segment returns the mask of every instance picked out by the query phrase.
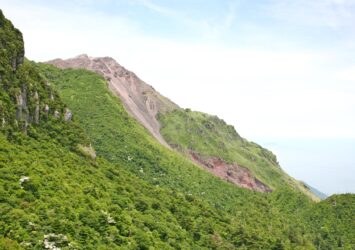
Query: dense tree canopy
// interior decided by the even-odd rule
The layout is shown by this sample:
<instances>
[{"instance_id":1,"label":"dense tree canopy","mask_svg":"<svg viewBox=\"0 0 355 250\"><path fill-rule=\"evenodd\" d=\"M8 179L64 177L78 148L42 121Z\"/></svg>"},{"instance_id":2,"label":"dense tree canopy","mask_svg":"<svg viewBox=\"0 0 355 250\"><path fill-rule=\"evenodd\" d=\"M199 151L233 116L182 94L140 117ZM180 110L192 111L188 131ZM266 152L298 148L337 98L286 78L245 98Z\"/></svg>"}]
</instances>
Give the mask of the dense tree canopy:
<instances>
[{"instance_id":1,"label":"dense tree canopy","mask_svg":"<svg viewBox=\"0 0 355 250\"><path fill-rule=\"evenodd\" d=\"M354 219L355 203L354 194L333 196L319 203L314 203L305 195L290 186L280 187L269 195L239 188L223 181L202 170L178 153L165 148L156 142L143 127L127 114L119 100L109 92L103 78L94 73L83 70L62 70L46 65L37 65L24 59L22 35L0 12L0 113L1 117L0 144L0 249L48 249L56 247L63 249L354 249Z\"/></svg>"}]
</instances>

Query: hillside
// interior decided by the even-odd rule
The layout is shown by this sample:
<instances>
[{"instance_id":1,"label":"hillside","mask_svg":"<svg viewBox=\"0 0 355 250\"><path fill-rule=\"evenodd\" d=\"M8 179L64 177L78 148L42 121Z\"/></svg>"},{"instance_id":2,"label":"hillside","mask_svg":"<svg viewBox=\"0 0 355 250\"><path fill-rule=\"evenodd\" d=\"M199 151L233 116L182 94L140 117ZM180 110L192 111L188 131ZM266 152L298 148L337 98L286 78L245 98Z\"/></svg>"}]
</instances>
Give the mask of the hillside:
<instances>
[{"instance_id":1,"label":"hillside","mask_svg":"<svg viewBox=\"0 0 355 250\"><path fill-rule=\"evenodd\" d=\"M261 245L266 249L272 249L271 245L278 244L286 249L293 249L297 248L312 249L314 242L325 244L318 227L321 223L335 222L340 224L349 222L349 218L342 218L341 221L327 215L317 216L311 220L307 219L318 206L313 203L302 194L288 189L278 189L270 194L265 194L237 188L210 175L190 163L177 153L172 152L159 144L146 132L144 128L127 114L119 100L111 94L104 79L100 76L88 71L70 69L62 70L42 64L38 66L50 80L64 99L75 112L86 131L91 137L99 155L103 156L113 163L120 164L140 178L156 186L180 192L186 197L205 200L216 209L221 212L226 210L236 224L231 227L242 228L251 233L247 249L256 249ZM332 242L329 246L336 245L339 238L350 248L349 238L345 239L340 230L327 237L327 241ZM238 236L234 246L245 243ZM87 105L95 100L95 105ZM275 239L281 239L280 243L276 243Z\"/></svg>"},{"instance_id":2,"label":"hillside","mask_svg":"<svg viewBox=\"0 0 355 250\"><path fill-rule=\"evenodd\" d=\"M313 233L315 236L314 244L320 249L355 249L355 230L354 232L355 224L355 194L341 194L339 195L333 195L317 204L311 209L307 211L305 218L308 223L308 227L312 228Z\"/></svg>"},{"instance_id":3,"label":"hillside","mask_svg":"<svg viewBox=\"0 0 355 250\"><path fill-rule=\"evenodd\" d=\"M168 99L162 96L151 87L138 78L135 74L127 70L110 57L93 58L86 55L81 55L67 60L57 59L47 62L47 63L63 69L70 68L83 68L100 74L107 82L108 86L112 93L120 98L126 110L156 138L162 144L179 150L183 155L211 173L229 182L242 187L262 192L270 192L275 189L287 186L303 192L317 201L319 199L297 181L288 176L279 166L275 156L269 151L240 137L232 126L226 124L217 118L195 112L185 112ZM194 143L198 143L197 150L193 149ZM109 154L116 154L115 150L111 150ZM105 150L113 145L106 145ZM142 119L143 115L149 118Z\"/></svg>"},{"instance_id":4,"label":"hillside","mask_svg":"<svg viewBox=\"0 0 355 250\"><path fill-rule=\"evenodd\" d=\"M215 248L233 249L238 246L263 246L267 248L285 242L287 237L275 228L275 232L280 238L256 232L252 225L243 225L229 214L213 207L208 203L197 197L151 185L130 174L117 164L113 165L101 158L96 156L84 132L76 121L75 117L52 88L51 84L43 78L34 64L24 59L22 36L0 12L1 52L9 56L1 58L1 113L4 121L0 135L0 249L188 249ZM86 80L96 74L78 71ZM126 112L122 119L131 119ZM99 84L104 84L103 80L99 77ZM112 103L123 110L118 103Z\"/></svg>"},{"instance_id":5,"label":"hillside","mask_svg":"<svg viewBox=\"0 0 355 250\"><path fill-rule=\"evenodd\" d=\"M319 199L300 183L289 176L283 171L279 165L275 155L270 151L260 146L241 137L235 130L233 126L227 124L216 116L206 114L189 110L177 109L173 111L158 116L161 123L161 133L168 143L174 148L193 159L207 170L231 182L241 186L259 191L268 192L285 186L289 186L303 192L316 200Z\"/></svg>"},{"instance_id":6,"label":"hillside","mask_svg":"<svg viewBox=\"0 0 355 250\"><path fill-rule=\"evenodd\" d=\"M0 249L213 249L353 249L355 195L333 196L320 203L314 203L303 193L287 185L266 193L240 188L217 177L198 167L179 153L161 145L146 129L126 112L124 105L109 89L107 81L96 73L81 69L59 69L50 65L34 63L25 59L22 35L0 11L0 111L2 122L0 134Z\"/></svg>"}]
</instances>

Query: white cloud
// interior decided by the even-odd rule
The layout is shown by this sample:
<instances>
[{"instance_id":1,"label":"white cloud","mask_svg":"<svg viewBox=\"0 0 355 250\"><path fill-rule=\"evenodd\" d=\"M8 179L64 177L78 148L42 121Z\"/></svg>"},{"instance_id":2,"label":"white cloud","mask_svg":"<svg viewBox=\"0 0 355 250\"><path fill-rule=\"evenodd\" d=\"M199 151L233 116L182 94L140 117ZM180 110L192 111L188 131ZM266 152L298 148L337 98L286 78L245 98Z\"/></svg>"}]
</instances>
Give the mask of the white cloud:
<instances>
[{"instance_id":1,"label":"white cloud","mask_svg":"<svg viewBox=\"0 0 355 250\"><path fill-rule=\"evenodd\" d=\"M340 70L337 72L335 77L350 84L352 84L353 90L355 90L355 65L352 65Z\"/></svg>"}]
</instances>

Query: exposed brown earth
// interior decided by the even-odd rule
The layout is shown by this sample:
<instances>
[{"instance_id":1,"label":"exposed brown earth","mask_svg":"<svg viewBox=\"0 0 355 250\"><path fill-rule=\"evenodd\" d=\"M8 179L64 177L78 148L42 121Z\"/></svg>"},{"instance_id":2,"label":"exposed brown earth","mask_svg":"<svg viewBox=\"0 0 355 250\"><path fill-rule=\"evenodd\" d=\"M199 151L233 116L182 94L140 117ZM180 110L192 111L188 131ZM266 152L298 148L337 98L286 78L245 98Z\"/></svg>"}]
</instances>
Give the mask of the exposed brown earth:
<instances>
[{"instance_id":1,"label":"exposed brown earth","mask_svg":"<svg viewBox=\"0 0 355 250\"><path fill-rule=\"evenodd\" d=\"M210 157L206 158L201 156L195 152L190 152L191 157L194 162L201 166L208 171L217 176L240 187L249 189L261 192L270 192L273 190L253 176L249 169L242 167L235 163L231 164L227 163L221 159L216 157Z\"/></svg>"},{"instance_id":2,"label":"exposed brown earth","mask_svg":"<svg viewBox=\"0 0 355 250\"><path fill-rule=\"evenodd\" d=\"M133 72L127 70L116 62L112 57L102 57L96 58L90 57L84 54L67 60L57 59L46 62L60 68L81 68L96 72L101 75L107 80L110 89L115 95L119 96L127 111L143 125L160 143L168 147L169 147L160 133L160 125L156 117L158 113L164 113L179 108L177 105L159 93L151 86L147 84L136 76Z\"/></svg>"}]
</instances>

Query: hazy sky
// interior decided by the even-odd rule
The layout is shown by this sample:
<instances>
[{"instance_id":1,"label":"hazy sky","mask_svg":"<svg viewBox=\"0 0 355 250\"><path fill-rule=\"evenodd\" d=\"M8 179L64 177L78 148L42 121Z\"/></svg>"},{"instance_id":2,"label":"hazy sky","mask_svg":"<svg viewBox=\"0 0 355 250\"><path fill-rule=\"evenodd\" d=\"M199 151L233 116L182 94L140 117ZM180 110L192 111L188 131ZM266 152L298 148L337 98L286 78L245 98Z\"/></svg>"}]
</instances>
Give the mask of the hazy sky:
<instances>
[{"instance_id":1,"label":"hazy sky","mask_svg":"<svg viewBox=\"0 0 355 250\"><path fill-rule=\"evenodd\" d=\"M94 56L111 56L124 66L138 74L141 78L181 106L217 115L236 127L239 134L274 150L284 169L296 178L301 179L327 193L342 192L355 192L355 0L272 0L257 1L209 0L74 0L69 1L45 0L0 0L0 7L4 12L23 33L25 38L26 56L32 60L41 61L59 57L68 58L84 53Z\"/></svg>"}]
</instances>

